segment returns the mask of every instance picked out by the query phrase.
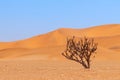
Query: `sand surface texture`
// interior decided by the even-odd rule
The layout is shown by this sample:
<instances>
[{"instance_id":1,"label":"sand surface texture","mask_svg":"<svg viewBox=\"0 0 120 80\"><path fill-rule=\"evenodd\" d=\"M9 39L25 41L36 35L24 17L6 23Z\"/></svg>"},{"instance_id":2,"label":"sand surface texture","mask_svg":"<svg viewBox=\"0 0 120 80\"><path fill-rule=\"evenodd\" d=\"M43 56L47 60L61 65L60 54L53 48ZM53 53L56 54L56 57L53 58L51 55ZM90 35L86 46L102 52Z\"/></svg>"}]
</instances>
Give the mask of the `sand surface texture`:
<instances>
[{"instance_id":1,"label":"sand surface texture","mask_svg":"<svg viewBox=\"0 0 120 80\"><path fill-rule=\"evenodd\" d=\"M104 25L92 27L84 29L75 29L63 28L44 34L36 36L33 37L28 39L11 42L0 42L0 80L120 80L120 25L118 24L110 24L108 25ZM71 37L72 36L81 37L85 36L90 37L94 37L96 42L99 44L97 52L96 57L92 59L91 69L89 70L84 69L81 64L78 63L67 59L63 56L61 54L65 49L66 39L67 37Z\"/></svg>"}]
</instances>

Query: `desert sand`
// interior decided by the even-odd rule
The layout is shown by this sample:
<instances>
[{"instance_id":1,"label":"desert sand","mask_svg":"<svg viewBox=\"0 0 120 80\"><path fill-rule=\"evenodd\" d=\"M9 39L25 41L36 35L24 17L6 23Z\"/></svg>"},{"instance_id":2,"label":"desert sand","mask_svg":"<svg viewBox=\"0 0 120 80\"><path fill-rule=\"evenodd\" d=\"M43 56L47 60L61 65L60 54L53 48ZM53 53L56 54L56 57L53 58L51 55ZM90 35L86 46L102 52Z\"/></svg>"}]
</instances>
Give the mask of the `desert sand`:
<instances>
[{"instance_id":1,"label":"desert sand","mask_svg":"<svg viewBox=\"0 0 120 80\"><path fill-rule=\"evenodd\" d=\"M103 25L91 27L89 28L79 29L61 28L48 33L32 37L32 38L17 41L9 42L0 42L0 80L120 80L120 24L110 24L108 25ZM98 48L97 52L96 57L92 59L91 67L88 71L88 69L84 69L82 65L76 62L67 59L63 56L60 54L65 51L66 38L72 37L70 36L82 37L86 36L89 37L93 37L98 44Z\"/></svg>"}]
</instances>

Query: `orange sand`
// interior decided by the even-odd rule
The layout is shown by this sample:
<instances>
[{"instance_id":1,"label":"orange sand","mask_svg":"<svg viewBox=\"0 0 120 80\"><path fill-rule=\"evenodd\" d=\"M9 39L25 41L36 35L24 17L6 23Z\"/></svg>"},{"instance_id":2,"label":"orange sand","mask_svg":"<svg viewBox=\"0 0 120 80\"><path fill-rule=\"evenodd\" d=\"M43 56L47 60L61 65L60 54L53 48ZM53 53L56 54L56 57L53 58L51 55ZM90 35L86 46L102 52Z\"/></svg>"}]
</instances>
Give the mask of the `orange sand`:
<instances>
[{"instance_id":1,"label":"orange sand","mask_svg":"<svg viewBox=\"0 0 120 80\"><path fill-rule=\"evenodd\" d=\"M82 29L73 29L63 28L50 32L46 34L36 36L28 39L16 41L14 42L0 42L0 80L120 80L120 75L119 77L120 71L120 25L118 24L110 24L108 25L104 25L98 26ZM82 36L94 37L96 41L99 44L97 54L95 58L94 57L92 67L90 70L86 70L78 63L68 60L60 54L65 50L66 38L68 37L72 37L70 36L84 37Z\"/></svg>"}]
</instances>

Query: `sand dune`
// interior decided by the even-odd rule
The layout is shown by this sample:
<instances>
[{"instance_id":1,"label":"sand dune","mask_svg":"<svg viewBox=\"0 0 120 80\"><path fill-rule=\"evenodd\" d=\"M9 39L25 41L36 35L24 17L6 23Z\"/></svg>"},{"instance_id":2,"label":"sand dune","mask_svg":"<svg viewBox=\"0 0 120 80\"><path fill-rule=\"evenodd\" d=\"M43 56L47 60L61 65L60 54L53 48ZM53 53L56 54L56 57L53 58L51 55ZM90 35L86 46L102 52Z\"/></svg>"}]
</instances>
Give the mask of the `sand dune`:
<instances>
[{"instance_id":1,"label":"sand dune","mask_svg":"<svg viewBox=\"0 0 120 80\"><path fill-rule=\"evenodd\" d=\"M104 25L98 26L82 29L77 29L63 28L41 35L35 36L31 38L23 40L21 40L13 42L0 42L0 80L120 80L120 25L118 24L112 24L110 25ZM65 57L60 54L65 50L66 38L72 36L83 37L85 36L90 37L94 37L96 42L99 44L96 56L92 60L91 69L87 70L83 68L83 66L78 63L71 60L66 59Z\"/></svg>"},{"instance_id":2,"label":"sand dune","mask_svg":"<svg viewBox=\"0 0 120 80\"><path fill-rule=\"evenodd\" d=\"M93 37L102 37L113 36L120 35L120 25L118 24L110 24L108 25L104 25L92 27L84 30L88 36Z\"/></svg>"},{"instance_id":3,"label":"sand dune","mask_svg":"<svg viewBox=\"0 0 120 80\"><path fill-rule=\"evenodd\" d=\"M41 35L36 36L28 39L16 41L14 42L0 42L0 58L13 58L22 57L30 55L35 55L39 54L39 58L42 54L43 55L55 56L56 58L59 58L59 54L58 53L62 52L64 50L66 42L66 38L71 36L84 37L82 36L94 37L95 39L98 43L100 47L113 51L117 51L117 53L119 53L120 47L120 25L118 24L113 24L109 25L105 25L97 26L89 28L83 29L78 29L62 28L57 30ZM56 51L58 47L58 52ZM55 54L56 55L58 56L56 57Z\"/></svg>"}]
</instances>

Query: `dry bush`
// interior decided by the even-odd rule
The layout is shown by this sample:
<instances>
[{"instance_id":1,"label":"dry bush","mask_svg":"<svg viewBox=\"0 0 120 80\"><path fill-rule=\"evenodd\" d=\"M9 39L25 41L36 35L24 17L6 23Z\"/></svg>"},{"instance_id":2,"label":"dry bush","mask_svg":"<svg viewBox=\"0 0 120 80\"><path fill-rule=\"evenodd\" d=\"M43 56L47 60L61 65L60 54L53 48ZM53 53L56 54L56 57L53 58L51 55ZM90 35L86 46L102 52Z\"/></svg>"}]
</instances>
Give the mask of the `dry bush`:
<instances>
[{"instance_id":1,"label":"dry bush","mask_svg":"<svg viewBox=\"0 0 120 80\"><path fill-rule=\"evenodd\" d=\"M71 60L73 60L80 63L81 64L86 68L89 69L90 68L91 56L95 54L97 49L97 45L99 44L95 43L93 38L85 38L87 37L81 38L76 38L73 36L72 38L68 39L67 38L66 50L65 50L63 54L62 52L62 55Z\"/></svg>"}]
</instances>

